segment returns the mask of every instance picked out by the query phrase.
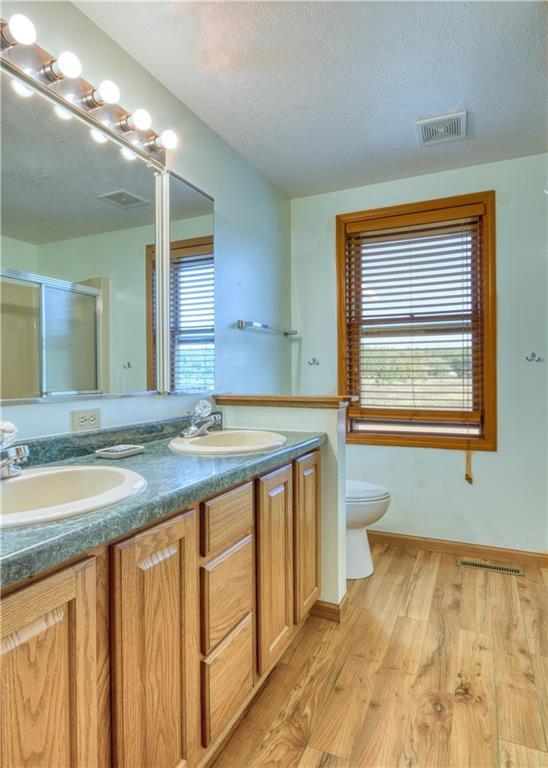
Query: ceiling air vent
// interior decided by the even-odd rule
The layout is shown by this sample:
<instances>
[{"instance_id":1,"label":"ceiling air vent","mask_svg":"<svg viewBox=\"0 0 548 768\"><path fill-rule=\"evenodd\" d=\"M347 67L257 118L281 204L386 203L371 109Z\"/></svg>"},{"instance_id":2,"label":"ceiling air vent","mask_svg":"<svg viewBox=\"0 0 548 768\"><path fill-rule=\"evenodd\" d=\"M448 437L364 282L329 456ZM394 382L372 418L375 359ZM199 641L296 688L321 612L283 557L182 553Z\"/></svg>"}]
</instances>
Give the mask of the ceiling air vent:
<instances>
[{"instance_id":1,"label":"ceiling air vent","mask_svg":"<svg viewBox=\"0 0 548 768\"><path fill-rule=\"evenodd\" d=\"M149 205L150 201L140 197L124 189L121 189L108 193L97 195L98 199L103 200L117 207L125 209L133 208L145 205Z\"/></svg>"},{"instance_id":2,"label":"ceiling air vent","mask_svg":"<svg viewBox=\"0 0 548 768\"><path fill-rule=\"evenodd\" d=\"M416 121L416 125L419 145L424 146L447 141L451 141L465 138L467 131L467 111L459 112Z\"/></svg>"}]
</instances>

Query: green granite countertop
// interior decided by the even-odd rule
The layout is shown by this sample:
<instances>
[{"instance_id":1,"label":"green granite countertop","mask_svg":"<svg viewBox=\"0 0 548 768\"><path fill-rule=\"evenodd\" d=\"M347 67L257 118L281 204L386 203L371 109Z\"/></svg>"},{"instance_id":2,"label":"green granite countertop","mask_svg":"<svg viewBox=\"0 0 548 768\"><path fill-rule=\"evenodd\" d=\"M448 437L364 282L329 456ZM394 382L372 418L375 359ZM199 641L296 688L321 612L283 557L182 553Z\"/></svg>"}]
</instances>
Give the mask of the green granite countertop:
<instances>
[{"instance_id":1,"label":"green granite countertop","mask_svg":"<svg viewBox=\"0 0 548 768\"><path fill-rule=\"evenodd\" d=\"M113 506L58 522L14 528L0 529L0 561L1 581L3 586L29 577L44 569L84 553L92 548L130 534L135 530L184 508L197 501L220 493L227 489L292 460L298 456L325 443L327 438L324 433L282 432L287 438L287 444L273 451L242 456L206 457L176 454L168 449L169 438L146 442L144 453L117 461L98 459L94 454L53 462L58 465L95 465L100 464L122 466L140 473L147 481L148 485L144 491Z\"/></svg>"}]
</instances>

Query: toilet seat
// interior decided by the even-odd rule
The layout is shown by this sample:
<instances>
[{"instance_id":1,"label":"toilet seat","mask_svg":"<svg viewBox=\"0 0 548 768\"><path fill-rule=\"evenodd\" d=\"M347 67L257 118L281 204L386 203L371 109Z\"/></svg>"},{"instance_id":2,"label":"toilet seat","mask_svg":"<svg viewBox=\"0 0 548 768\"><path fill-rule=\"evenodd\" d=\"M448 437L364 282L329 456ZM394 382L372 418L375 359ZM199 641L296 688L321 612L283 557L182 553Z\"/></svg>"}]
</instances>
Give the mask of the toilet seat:
<instances>
[{"instance_id":1,"label":"toilet seat","mask_svg":"<svg viewBox=\"0 0 548 768\"><path fill-rule=\"evenodd\" d=\"M347 503L384 500L390 498L390 492L383 486L363 481L350 480L346 480L345 496Z\"/></svg>"}]
</instances>

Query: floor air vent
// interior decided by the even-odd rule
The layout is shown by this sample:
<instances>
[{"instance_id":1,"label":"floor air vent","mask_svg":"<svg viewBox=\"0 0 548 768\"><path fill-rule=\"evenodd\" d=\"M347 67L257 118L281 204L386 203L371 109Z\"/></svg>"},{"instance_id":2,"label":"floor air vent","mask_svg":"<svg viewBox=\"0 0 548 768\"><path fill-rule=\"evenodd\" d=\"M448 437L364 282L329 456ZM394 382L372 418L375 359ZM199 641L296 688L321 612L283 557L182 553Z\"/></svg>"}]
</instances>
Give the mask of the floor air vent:
<instances>
[{"instance_id":1,"label":"floor air vent","mask_svg":"<svg viewBox=\"0 0 548 768\"><path fill-rule=\"evenodd\" d=\"M479 561L460 559L456 561L458 567L464 567L506 574L524 576L523 570L520 567L486 563Z\"/></svg>"}]
</instances>

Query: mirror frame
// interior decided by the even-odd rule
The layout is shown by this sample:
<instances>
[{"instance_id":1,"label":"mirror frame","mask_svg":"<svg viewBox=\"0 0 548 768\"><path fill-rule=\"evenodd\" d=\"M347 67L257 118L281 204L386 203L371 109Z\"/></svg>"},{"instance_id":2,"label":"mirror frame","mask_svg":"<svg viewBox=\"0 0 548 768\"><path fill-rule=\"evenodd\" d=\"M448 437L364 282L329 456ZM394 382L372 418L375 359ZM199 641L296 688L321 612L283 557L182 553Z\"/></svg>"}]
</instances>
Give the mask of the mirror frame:
<instances>
[{"instance_id":1,"label":"mirror frame","mask_svg":"<svg viewBox=\"0 0 548 768\"><path fill-rule=\"evenodd\" d=\"M95 399L117 399L158 395L176 394L170 388L171 375L170 366L170 232L171 225L169 185L170 177L174 177L209 200L214 204L214 198L170 169L164 164L129 142L124 136L117 133L77 106L67 101L46 85L30 76L11 61L2 56L0 60L0 68L7 76L20 82L34 91L40 96L72 112L82 122L100 131L119 146L128 148L150 167L155 170L155 247L157 269L156 292L157 315L156 320L156 380L158 385L155 390L147 390L125 393L104 393L45 395L40 397L31 397L7 399L0 399L0 405L7 406L29 404L44 404Z\"/></svg>"}]
</instances>

